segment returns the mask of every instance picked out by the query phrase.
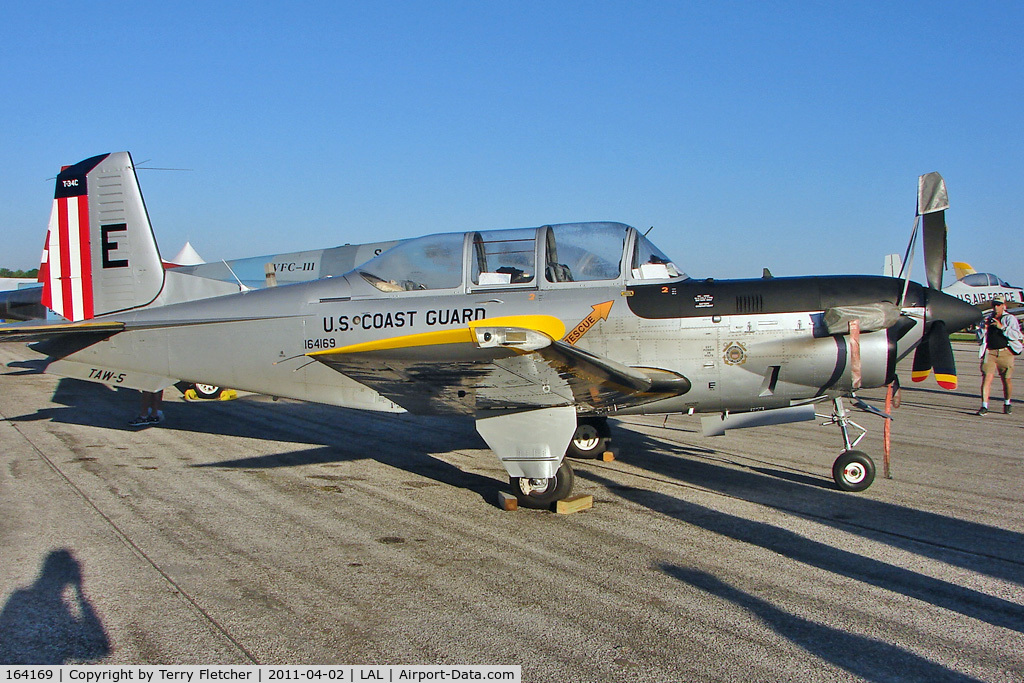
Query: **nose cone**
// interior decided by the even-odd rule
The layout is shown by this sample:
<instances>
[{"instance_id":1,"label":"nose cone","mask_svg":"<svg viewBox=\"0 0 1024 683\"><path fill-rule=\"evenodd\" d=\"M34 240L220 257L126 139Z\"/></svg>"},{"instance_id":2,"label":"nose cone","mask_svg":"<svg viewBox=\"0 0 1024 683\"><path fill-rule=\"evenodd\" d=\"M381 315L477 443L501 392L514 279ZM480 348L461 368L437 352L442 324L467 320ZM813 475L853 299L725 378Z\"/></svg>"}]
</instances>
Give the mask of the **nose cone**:
<instances>
[{"instance_id":1,"label":"nose cone","mask_svg":"<svg viewBox=\"0 0 1024 683\"><path fill-rule=\"evenodd\" d=\"M944 322L948 332L953 332L961 330L971 325L981 323L982 313L978 308L958 298L949 295L937 290L927 289L926 294L926 321L940 320Z\"/></svg>"}]
</instances>

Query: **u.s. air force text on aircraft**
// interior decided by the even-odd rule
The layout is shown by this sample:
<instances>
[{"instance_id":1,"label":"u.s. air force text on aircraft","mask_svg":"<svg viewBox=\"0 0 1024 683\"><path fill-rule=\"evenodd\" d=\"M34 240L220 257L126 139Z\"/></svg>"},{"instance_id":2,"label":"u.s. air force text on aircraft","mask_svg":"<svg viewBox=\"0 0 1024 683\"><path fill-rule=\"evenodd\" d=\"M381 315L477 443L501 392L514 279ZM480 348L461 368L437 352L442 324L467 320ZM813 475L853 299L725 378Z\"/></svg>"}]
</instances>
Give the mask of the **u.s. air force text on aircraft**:
<instances>
[{"instance_id":1,"label":"u.s. air force text on aircraft","mask_svg":"<svg viewBox=\"0 0 1024 683\"><path fill-rule=\"evenodd\" d=\"M991 291L975 293L965 293L951 292L952 295L968 303L976 305L999 298L998 299L1021 302L1019 290L1007 289L1005 290Z\"/></svg>"},{"instance_id":2,"label":"u.s. air force text on aircraft","mask_svg":"<svg viewBox=\"0 0 1024 683\"><path fill-rule=\"evenodd\" d=\"M368 330L415 327L418 323L429 327L444 325L458 324L487 318L487 311L483 307L470 308L430 309L424 312L415 310L407 311L367 313L351 316L323 317L323 328L325 333L342 332L358 329Z\"/></svg>"}]
</instances>

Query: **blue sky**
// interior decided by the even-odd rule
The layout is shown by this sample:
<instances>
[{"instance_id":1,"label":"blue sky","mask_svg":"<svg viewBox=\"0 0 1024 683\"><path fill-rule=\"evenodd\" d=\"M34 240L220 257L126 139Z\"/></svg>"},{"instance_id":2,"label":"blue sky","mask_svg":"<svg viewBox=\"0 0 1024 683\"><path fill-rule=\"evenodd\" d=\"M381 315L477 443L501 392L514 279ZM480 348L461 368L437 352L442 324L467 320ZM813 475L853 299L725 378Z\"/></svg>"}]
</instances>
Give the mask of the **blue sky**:
<instances>
[{"instance_id":1,"label":"blue sky","mask_svg":"<svg viewBox=\"0 0 1024 683\"><path fill-rule=\"evenodd\" d=\"M192 170L138 172L163 255L172 256L187 239L209 260L414 236L425 233L589 220L619 220L641 228L691 276L757 277L766 265L777 275L879 272L884 254L904 251L914 219L917 176L937 169L949 185L950 256L1023 285L1022 116L1024 109L1024 4L1011 2L713 3L661 2L249 2L209 3L22 3L6 8L0 32L1 146L0 266L36 267L58 167L104 152L130 150L139 165Z\"/></svg>"}]
</instances>

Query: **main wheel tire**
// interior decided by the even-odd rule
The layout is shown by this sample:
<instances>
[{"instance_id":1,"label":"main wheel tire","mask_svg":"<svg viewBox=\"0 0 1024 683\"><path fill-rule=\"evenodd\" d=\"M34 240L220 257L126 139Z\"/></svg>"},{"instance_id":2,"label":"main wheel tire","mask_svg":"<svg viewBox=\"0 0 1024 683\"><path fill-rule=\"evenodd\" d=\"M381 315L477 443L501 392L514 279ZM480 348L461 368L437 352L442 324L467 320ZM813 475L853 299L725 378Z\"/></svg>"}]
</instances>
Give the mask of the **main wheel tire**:
<instances>
[{"instance_id":1,"label":"main wheel tire","mask_svg":"<svg viewBox=\"0 0 1024 683\"><path fill-rule=\"evenodd\" d=\"M599 418L595 419L580 419L566 452L567 456L579 459L598 459L607 450L610 439L610 432L607 426L607 418Z\"/></svg>"},{"instance_id":2,"label":"main wheel tire","mask_svg":"<svg viewBox=\"0 0 1024 683\"><path fill-rule=\"evenodd\" d=\"M222 391L221 387L207 384L196 383L192 385L197 396L202 399L218 399Z\"/></svg>"},{"instance_id":3,"label":"main wheel tire","mask_svg":"<svg viewBox=\"0 0 1024 683\"><path fill-rule=\"evenodd\" d=\"M574 475L572 469L568 463L563 461L557 471L555 477L548 479L535 479L515 477L510 477L510 485L519 502L522 507L536 509L548 509L557 501L566 498L571 494L574 484Z\"/></svg>"},{"instance_id":4,"label":"main wheel tire","mask_svg":"<svg viewBox=\"0 0 1024 683\"><path fill-rule=\"evenodd\" d=\"M852 450L843 452L835 461L832 470L834 480L840 490L851 492L865 491L873 482L876 472L873 460L863 452Z\"/></svg>"}]
</instances>

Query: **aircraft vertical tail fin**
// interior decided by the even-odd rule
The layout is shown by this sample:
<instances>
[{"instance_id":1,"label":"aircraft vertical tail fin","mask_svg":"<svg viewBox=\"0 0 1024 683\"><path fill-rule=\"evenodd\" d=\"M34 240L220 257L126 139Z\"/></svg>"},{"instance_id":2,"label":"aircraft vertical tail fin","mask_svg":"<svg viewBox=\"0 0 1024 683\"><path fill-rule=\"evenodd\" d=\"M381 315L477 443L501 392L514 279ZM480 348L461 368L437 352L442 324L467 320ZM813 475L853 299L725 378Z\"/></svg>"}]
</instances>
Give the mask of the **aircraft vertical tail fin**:
<instances>
[{"instance_id":1,"label":"aircraft vertical tail fin","mask_svg":"<svg viewBox=\"0 0 1024 683\"><path fill-rule=\"evenodd\" d=\"M898 254L887 254L884 259L882 275L889 277L897 278L901 277L903 266L901 258Z\"/></svg>"},{"instance_id":2,"label":"aircraft vertical tail fin","mask_svg":"<svg viewBox=\"0 0 1024 683\"><path fill-rule=\"evenodd\" d=\"M955 276L958 281L967 275L973 274L976 272L971 265L965 262L953 262L955 272Z\"/></svg>"},{"instance_id":3,"label":"aircraft vertical tail fin","mask_svg":"<svg viewBox=\"0 0 1024 683\"><path fill-rule=\"evenodd\" d=\"M120 152L93 157L62 169L56 180L55 195L40 270L40 279L43 284L42 304L71 321L87 320L100 315L149 305L160 293L164 284L164 270L130 154Z\"/></svg>"}]
</instances>

